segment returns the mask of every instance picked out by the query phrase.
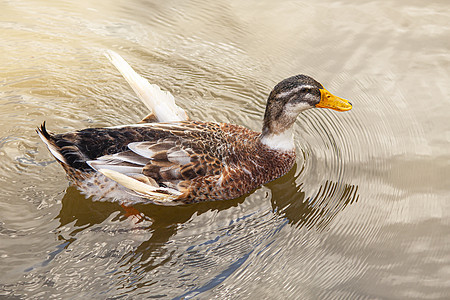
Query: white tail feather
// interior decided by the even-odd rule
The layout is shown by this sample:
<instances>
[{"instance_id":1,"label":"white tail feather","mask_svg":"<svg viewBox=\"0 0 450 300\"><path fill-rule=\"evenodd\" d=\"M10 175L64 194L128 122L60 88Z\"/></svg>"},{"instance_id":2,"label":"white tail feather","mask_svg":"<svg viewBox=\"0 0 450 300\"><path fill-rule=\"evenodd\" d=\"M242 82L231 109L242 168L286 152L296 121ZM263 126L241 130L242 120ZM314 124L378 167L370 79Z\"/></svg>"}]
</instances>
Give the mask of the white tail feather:
<instances>
[{"instance_id":1,"label":"white tail feather","mask_svg":"<svg viewBox=\"0 0 450 300\"><path fill-rule=\"evenodd\" d=\"M135 72L129 64L117 53L111 50L106 50L105 55L114 65L120 72L130 85L143 103L155 114L159 122L166 122L183 121L188 119L186 113L183 109L176 105L173 95L169 92L163 91L156 84L151 84L144 78Z\"/></svg>"},{"instance_id":2,"label":"white tail feather","mask_svg":"<svg viewBox=\"0 0 450 300\"><path fill-rule=\"evenodd\" d=\"M66 160L54 145L51 144L43 134L39 131L37 131L38 134L42 141L44 142L51 153L56 159L62 163L67 164L67 162Z\"/></svg>"}]
</instances>

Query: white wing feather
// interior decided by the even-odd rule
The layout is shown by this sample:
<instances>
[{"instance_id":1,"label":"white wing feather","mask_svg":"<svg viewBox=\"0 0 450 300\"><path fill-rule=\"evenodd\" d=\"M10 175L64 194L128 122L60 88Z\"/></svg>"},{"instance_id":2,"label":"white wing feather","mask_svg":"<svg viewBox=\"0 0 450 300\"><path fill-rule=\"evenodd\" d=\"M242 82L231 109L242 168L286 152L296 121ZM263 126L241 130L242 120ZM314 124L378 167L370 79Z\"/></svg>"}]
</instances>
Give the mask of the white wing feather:
<instances>
[{"instance_id":1,"label":"white wing feather","mask_svg":"<svg viewBox=\"0 0 450 300\"><path fill-rule=\"evenodd\" d=\"M181 194L180 192L170 188L165 188L161 187L157 188L139 181L124 174L108 169L99 169L98 171L107 177L113 180L134 192L138 194L152 199L157 202L168 204L174 199Z\"/></svg>"},{"instance_id":2,"label":"white wing feather","mask_svg":"<svg viewBox=\"0 0 450 300\"><path fill-rule=\"evenodd\" d=\"M135 72L129 64L117 53L111 50L106 50L105 55L114 65L117 68L133 89L142 102L152 111L157 118L159 122L168 122L183 121L188 119L186 113L183 109L176 105L173 95L169 92L160 90L160 87L154 84L150 84L147 80Z\"/></svg>"}]
</instances>

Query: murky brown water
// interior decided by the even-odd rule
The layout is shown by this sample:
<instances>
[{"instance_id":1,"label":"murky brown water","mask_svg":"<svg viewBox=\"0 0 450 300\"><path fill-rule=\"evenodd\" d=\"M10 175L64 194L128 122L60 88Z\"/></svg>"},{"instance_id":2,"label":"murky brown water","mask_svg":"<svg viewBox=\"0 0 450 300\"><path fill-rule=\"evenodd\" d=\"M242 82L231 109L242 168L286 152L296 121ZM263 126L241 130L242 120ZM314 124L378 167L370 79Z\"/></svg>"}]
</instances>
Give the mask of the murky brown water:
<instances>
[{"instance_id":1,"label":"murky brown water","mask_svg":"<svg viewBox=\"0 0 450 300\"><path fill-rule=\"evenodd\" d=\"M0 297L28 299L156 298L301 299L355 298L364 299L448 299L450 295L450 25L450 6L448 1L102 1L0 1L0 160ZM54 133L90 127L119 125L136 122L146 114L145 108L102 53L106 49L116 50L144 77L172 92L193 119L235 122L259 131L266 98L274 84L288 76L304 72L316 78L335 94L351 100L355 108L347 113L310 109L296 122L298 161L292 172L244 197L235 200L178 207L136 206L144 221L129 216L118 204L88 200L68 184L61 168L52 158L33 130L45 120Z\"/></svg>"}]
</instances>

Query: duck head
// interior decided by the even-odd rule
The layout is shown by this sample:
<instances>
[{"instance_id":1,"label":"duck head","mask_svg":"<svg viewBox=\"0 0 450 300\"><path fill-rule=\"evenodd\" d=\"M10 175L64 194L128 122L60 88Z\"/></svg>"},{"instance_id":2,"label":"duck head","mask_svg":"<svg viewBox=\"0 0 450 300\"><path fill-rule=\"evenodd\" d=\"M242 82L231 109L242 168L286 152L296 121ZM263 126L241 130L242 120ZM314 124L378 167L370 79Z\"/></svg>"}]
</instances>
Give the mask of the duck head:
<instances>
[{"instance_id":1,"label":"duck head","mask_svg":"<svg viewBox=\"0 0 450 300\"><path fill-rule=\"evenodd\" d=\"M296 75L288 78L277 84L271 92L268 99L265 112L262 133L260 138L261 142L270 148L278 150L294 150L294 145L292 135L292 126L300 113L305 110L312 108L327 108L339 111L346 111L352 109L352 104L348 101L339 97L335 96L329 92L318 82L309 76L303 75Z\"/></svg>"}]
</instances>

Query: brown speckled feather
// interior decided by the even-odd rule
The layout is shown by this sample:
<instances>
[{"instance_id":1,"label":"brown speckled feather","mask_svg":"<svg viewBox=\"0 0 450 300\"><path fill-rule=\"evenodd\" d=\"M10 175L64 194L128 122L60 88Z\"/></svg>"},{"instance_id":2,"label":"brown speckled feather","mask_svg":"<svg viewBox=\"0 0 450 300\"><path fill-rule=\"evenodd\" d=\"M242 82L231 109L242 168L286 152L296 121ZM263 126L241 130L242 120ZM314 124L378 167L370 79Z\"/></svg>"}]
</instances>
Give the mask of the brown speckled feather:
<instances>
[{"instance_id":1,"label":"brown speckled feather","mask_svg":"<svg viewBox=\"0 0 450 300\"><path fill-rule=\"evenodd\" d=\"M295 151L290 151L282 153L269 149L259 142L259 133L237 125L210 122L184 121L172 123L152 123L110 128L87 129L71 133L51 135L42 127L41 132L58 150L62 154L66 161L63 165L70 179L85 190L84 184L95 174L99 174L94 170L107 169L123 174L152 187L168 189L161 192L171 194L171 191L179 191L171 199L171 205L197 202L201 201L231 199L249 192L262 184L272 180L287 172L293 165L295 158ZM108 193L104 191L100 195L108 197ZM158 204L162 201L152 200ZM136 196L144 196L138 192Z\"/></svg>"}]
</instances>

